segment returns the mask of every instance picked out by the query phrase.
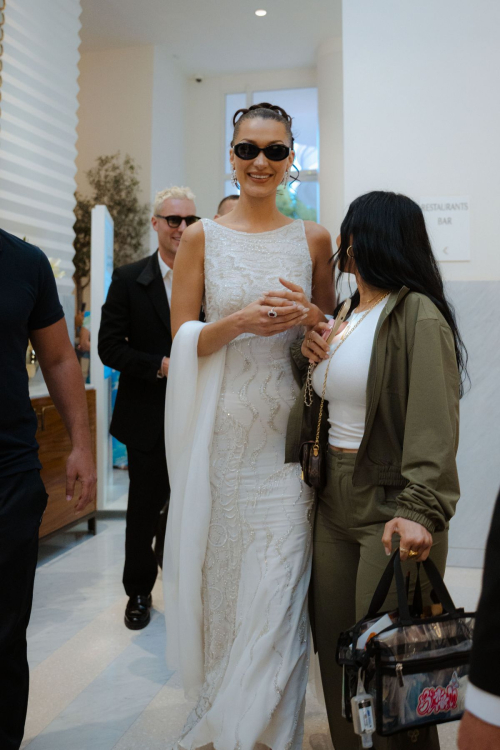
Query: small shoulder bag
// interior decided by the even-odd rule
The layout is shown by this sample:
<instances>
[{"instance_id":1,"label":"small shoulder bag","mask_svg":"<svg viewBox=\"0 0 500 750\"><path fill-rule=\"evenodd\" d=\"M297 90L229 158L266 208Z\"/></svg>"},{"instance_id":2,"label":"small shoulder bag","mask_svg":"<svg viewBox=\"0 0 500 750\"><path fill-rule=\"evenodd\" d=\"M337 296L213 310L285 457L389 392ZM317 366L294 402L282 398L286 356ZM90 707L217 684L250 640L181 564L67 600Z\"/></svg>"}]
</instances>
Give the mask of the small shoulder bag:
<instances>
[{"instance_id":1,"label":"small shoulder bag","mask_svg":"<svg viewBox=\"0 0 500 750\"><path fill-rule=\"evenodd\" d=\"M341 339L338 345L330 356L324 379L317 426L314 438L302 442L300 446L299 458L302 470L302 480L309 486L315 489L320 489L324 487L326 478L325 469L325 447L320 445L320 436L328 374L332 357L345 339ZM341 325L345 320L351 305L351 300L347 299L343 304L328 335L327 343L331 342L336 335ZM314 399L314 392L312 384L312 377L316 364L311 362L309 365L304 393L304 403L306 407L311 407ZM302 428L305 433L303 418Z\"/></svg>"}]
</instances>

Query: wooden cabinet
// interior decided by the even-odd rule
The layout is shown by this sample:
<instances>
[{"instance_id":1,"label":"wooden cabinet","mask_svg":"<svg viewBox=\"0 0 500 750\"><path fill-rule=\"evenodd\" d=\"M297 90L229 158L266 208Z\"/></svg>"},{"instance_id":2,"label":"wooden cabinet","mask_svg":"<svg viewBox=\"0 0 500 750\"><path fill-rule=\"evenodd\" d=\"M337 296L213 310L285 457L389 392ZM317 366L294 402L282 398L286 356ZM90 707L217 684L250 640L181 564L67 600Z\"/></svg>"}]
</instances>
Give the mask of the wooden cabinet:
<instances>
[{"instance_id":1,"label":"wooden cabinet","mask_svg":"<svg viewBox=\"0 0 500 750\"><path fill-rule=\"evenodd\" d=\"M66 461L71 451L71 442L65 426L50 397L32 398L31 403L37 415L38 423L36 438L39 445L39 456L42 467L41 475L48 494L48 505L40 529L40 537L44 537L83 521L89 521L89 529L95 533L96 499L82 511L77 514L74 508L76 499L69 503L66 500L66 476L65 471ZM95 458L95 390L87 390L86 392L94 455ZM75 490L79 490L78 482Z\"/></svg>"}]
</instances>

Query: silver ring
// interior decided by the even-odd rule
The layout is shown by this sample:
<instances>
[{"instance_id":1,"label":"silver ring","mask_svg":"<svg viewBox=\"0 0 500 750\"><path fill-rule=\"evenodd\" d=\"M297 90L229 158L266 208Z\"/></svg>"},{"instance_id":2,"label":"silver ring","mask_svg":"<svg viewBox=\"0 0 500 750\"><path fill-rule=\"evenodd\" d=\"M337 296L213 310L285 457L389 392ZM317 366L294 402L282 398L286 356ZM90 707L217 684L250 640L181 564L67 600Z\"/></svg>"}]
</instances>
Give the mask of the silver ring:
<instances>
[{"instance_id":1,"label":"silver ring","mask_svg":"<svg viewBox=\"0 0 500 750\"><path fill-rule=\"evenodd\" d=\"M267 314L269 318L276 318L278 315L274 308L271 308L268 312Z\"/></svg>"}]
</instances>

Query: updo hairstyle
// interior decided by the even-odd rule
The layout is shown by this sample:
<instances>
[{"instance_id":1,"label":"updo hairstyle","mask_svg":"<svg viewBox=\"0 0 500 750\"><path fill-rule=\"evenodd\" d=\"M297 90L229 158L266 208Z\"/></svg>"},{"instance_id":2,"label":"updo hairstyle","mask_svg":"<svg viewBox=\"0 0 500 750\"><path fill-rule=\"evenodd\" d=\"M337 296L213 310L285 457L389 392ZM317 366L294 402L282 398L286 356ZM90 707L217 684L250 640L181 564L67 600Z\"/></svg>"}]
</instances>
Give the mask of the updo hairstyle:
<instances>
[{"instance_id":1,"label":"updo hairstyle","mask_svg":"<svg viewBox=\"0 0 500 750\"><path fill-rule=\"evenodd\" d=\"M293 150L294 140L292 130L292 118L282 107L265 102L261 103L255 104L247 108L240 109L234 114L233 119L234 130L231 145L232 147L238 135L240 124L246 120L258 118L274 120L283 124L291 141L291 147Z\"/></svg>"}]
</instances>

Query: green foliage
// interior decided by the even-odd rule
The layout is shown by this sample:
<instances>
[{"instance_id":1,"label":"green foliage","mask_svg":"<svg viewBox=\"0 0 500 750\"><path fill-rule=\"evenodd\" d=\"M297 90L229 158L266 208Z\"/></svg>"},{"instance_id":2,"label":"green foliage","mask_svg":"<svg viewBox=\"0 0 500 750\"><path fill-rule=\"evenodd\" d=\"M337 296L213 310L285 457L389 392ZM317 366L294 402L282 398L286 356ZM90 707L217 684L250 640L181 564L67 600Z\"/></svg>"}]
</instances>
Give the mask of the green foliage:
<instances>
[{"instance_id":1,"label":"green foliage","mask_svg":"<svg viewBox=\"0 0 500 750\"><path fill-rule=\"evenodd\" d=\"M74 246L75 254L73 261L75 266L74 279L80 292L89 283L90 265L91 210L96 205L106 205L114 222L114 265L118 266L142 258L146 251L144 247L149 221L150 210L148 204L141 204L139 200L139 181L137 176L138 168L132 158L127 154L121 163L119 151L113 155L97 157L95 166L86 173L92 192L89 198L76 193L77 202L74 211L76 219L74 226L75 236Z\"/></svg>"},{"instance_id":2,"label":"green foliage","mask_svg":"<svg viewBox=\"0 0 500 750\"><path fill-rule=\"evenodd\" d=\"M76 220L73 228L75 232L74 246L75 254L73 260L75 268L74 276L75 282L83 288L89 283L83 285L82 280L90 277L90 238L92 201L76 193L76 205L74 209Z\"/></svg>"},{"instance_id":3,"label":"green foliage","mask_svg":"<svg viewBox=\"0 0 500 750\"><path fill-rule=\"evenodd\" d=\"M294 195L288 189L283 186L279 186L277 193L276 202L279 211L290 218L317 221L317 217L316 210L312 207L308 206Z\"/></svg>"}]
</instances>

